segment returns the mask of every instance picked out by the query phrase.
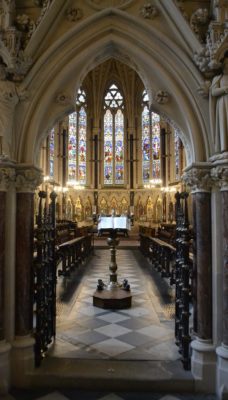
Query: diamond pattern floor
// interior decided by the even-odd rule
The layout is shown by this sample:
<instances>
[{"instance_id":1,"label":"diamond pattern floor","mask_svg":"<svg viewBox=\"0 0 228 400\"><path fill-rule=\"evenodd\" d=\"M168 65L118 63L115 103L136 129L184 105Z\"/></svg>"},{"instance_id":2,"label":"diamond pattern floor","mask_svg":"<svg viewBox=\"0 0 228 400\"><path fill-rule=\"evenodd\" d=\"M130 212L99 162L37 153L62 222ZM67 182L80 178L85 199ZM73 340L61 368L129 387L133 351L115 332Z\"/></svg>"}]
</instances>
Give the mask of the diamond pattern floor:
<instances>
[{"instance_id":1,"label":"diamond pattern floor","mask_svg":"<svg viewBox=\"0 0 228 400\"><path fill-rule=\"evenodd\" d=\"M167 294L162 286L164 283L159 274L154 272L149 264L137 249L128 250L120 248L117 252L118 279L121 283L125 277L130 282L133 299L131 309L114 311L101 309L92 305L92 296L96 288L97 279L101 278L108 283L109 277L108 265L110 258L109 249L96 249L94 255L90 260L79 283L70 300L64 300L65 292L64 288L69 286L69 280L73 281L75 277L67 278L59 277L58 290L59 300L57 322L57 334L56 343L52 352L53 357L87 358L130 360L177 360L179 356L178 350L174 343L174 321L165 315L163 306L166 300L167 305L173 307L172 296Z\"/></svg>"},{"instance_id":2,"label":"diamond pattern floor","mask_svg":"<svg viewBox=\"0 0 228 400\"><path fill-rule=\"evenodd\" d=\"M153 269L137 249L120 249L117 253L118 275L119 282L124 278L128 279L132 289L133 301L131 309L115 311L103 310L92 306L92 295L96 288L98 277L108 282L108 267L110 256L109 250L95 248L95 253L86 266L82 265L70 278L59 277L57 291L58 298L57 307L57 336L56 343L50 356L60 358L68 358L102 360L130 360L179 360L178 351L174 343L174 322L171 317L173 313L173 289L169 288L166 281ZM51 389L17 390L12 390L9 396L0 398L2 400L139 400L216 400L214 395L171 393L131 392L116 392L108 391L67 389L55 390Z\"/></svg>"}]
</instances>

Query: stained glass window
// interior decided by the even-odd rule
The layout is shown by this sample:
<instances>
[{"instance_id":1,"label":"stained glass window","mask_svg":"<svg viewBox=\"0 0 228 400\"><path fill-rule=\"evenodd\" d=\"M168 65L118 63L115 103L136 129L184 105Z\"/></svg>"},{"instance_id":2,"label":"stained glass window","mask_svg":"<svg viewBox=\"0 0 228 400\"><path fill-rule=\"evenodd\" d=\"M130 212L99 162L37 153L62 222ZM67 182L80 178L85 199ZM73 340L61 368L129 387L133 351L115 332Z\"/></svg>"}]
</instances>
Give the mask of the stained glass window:
<instances>
[{"instance_id":1,"label":"stained glass window","mask_svg":"<svg viewBox=\"0 0 228 400\"><path fill-rule=\"evenodd\" d=\"M152 135L152 177L158 179L160 178L160 128L160 116L152 111L151 117Z\"/></svg>"},{"instance_id":2,"label":"stained glass window","mask_svg":"<svg viewBox=\"0 0 228 400\"><path fill-rule=\"evenodd\" d=\"M86 182L86 131L87 119L86 112L84 107L81 107L79 113L79 122L78 143L78 179L80 183L85 184Z\"/></svg>"},{"instance_id":3,"label":"stained glass window","mask_svg":"<svg viewBox=\"0 0 228 400\"><path fill-rule=\"evenodd\" d=\"M77 128L77 113L75 112L69 115L69 130L68 151L68 179L71 180L76 180L76 158L77 138L77 134L76 136Z\"/></svg>"},{"instance_id":4,"label":"stained glass window","mask_svg":"<svg viewBox=\"0 0 228 400\"><path fill-rule=\"evenodd\" d=\"M115 183L119 184L123 184L124 182L124 119L123 112L119 109L115 115Z\"/></svg>"},{"instance_id":5,"label":"stained glass window","mask_svg":"<svg viewBox=\"0 0 228 400\"><path fill-rule=\"evenodd\" d=\"M143 182L148 183L152 179L160 179L160 168L161 170L160 161L160 116L154 112L150 113L149 108L149 98L145 89L142 94L142 103L143 107L142 116L142 168Z\"/></svg>"},{"instance_id":6,"label":"stained glass window","mask_svg":"<svg viewBox=\"0 0 228 400\"><path fill-rule=\"evenodd\" d=\"M104 183L107 184L112 184L113 182L113 118L112 114L110 110L105 111L104 122Z\"/></svg>"},{"instance_id":7,"label":"stained glass window","mask_svg":"<svg viewBox=\"0 0 228 400\"><path fill-rule=\"evenodd\" d=\"M49 138L49 161L50 165L49 172L50 177L54 178L54 146L55 132L54 128L53 128L50 133Z\"/></svg>"},{"instance_id":8,"label":"stained glass window","mask_svg":"<svg viewBox=\"0 0 228 400\"><path fill-rule=\"evenodd\" d=\"M104 101L105 114L104 115L104 184L108 185L117 184L124 184L124 115L122 110L124 107L123 97L118 88L115 84L112 84L109 89L105 96Z\"/></svg>"},{"instance_id":9,"label":"stained glass window","mask_svg":"<svg viewBox=\"0 0 228 400\"><path fill-rule=\"evenodd\" d=\"M151 158L150 155L151 151L150 134L150 116L149 109L147 105L145 105L142 114L142 158L143 178L143 182L148 182L150 178L150 162Z\"/></svg>"},{"instance_id":10,"label":"stained glass window","mask_svg":"<svg viewBox=\"0 0 228 400\"><path fill-rule=\"evenodd\" d=\"M68 151L68 181L79 181L81 185L86 183L86 137L87 125L86 102L86 96L85 91L80 88L78 91L76 102L77 111L76 111L69 115L69 128Z\"/></svg>"},{"instance_id":11,"label":"stained glass window","mask_svg":"<svg viewBox=\"0 0 228 400\"><path fill-rule=\"evenodd\" d=\"M176 130L174 132L174 138L175 156L175 180L177 180L177 182L180 178L180 167L179 150L180 140Z\"/></svg>"}]
</instances>

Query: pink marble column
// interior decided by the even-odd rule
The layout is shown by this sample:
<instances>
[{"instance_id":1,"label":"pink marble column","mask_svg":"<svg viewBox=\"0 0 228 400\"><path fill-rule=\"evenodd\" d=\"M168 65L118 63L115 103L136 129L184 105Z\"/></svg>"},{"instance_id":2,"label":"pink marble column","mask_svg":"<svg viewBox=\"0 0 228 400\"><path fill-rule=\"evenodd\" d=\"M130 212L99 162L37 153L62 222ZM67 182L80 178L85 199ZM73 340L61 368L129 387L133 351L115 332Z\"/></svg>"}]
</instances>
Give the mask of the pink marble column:
<instances>
[{"instance_id":1,"label":"pink marble column","mask_svg":"<svg viewBox=\"0 0 228 400\"><path fill-rule=\"evenodd\" d=\"M17 171L17 188L16 221L16 265L15 310L15 333L16 337L27 336L32 332L33 324L33 252L34 230L34 190L41 182L41 171L33 166L19 165Z\"/></svg>"},{"instance_id":2,"label":"pink marble column","mask_svg":"<svg viewBox=\"0 0 228 400\"><path fill-rule=\"evenodd\" d=\"M202 339L212 339L212 257L211 250L212 246L211 241L211 194L207 192L197 192L195 194L195 198L196 228L196 262L197 274L196 272L197 289L196 293L197 299L197 307L196 311L197 315L197 336Z\"/></svg>"},{"instance_id":3,"label":"pink marble column","mask_svg":"<svg viewBox=\"0 0 228 400\"><path fill-rule=\"evenodd\" d=\"M33 239L34 235L33 230L33 224L34 206L33 193L17 193L16 224L16 293L15 316L15 332L16 336L23 336L31 333L32 329L33 296Z\"/></svg>"}]
</instances>

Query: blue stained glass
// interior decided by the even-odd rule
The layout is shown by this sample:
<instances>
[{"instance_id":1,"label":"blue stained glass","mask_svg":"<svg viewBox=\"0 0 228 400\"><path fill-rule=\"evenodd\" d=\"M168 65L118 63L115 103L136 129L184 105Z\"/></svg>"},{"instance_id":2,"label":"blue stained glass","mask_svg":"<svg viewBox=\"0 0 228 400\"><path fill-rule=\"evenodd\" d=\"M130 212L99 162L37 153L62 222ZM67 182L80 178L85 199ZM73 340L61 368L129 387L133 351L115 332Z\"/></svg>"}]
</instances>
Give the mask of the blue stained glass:
<instances>
[{"instance_id":1,"label":"blue stained glass","mask_svg":"<svg viewBox=\"0 0 228 400\"><path fill-rule=\"evenodd\" d=\"M110 110L106 110L104 117L104 183L107 184L112 184L113 182L113 121L112 114Z\"/></svg>"},{"instance_id":2,"label":"blue stained glass","mask_svg":"<svg viewBox=\"0 0 228 400\"><path fill-rule=\"evenodd\" d=\"M160 116L152 111L151 117L152 123L152 174L153 178L160 178L160 128Z\"/></svg>"},{"instance_id":3,"label":"blue stained glass","mask_svg":"<svg viewBox=\"0 0 228 400\"><path fill-rule=\"evenodd\" d=\"M143 182L148 182L150 178L150 161L151 157L150 155L151 151L150 136L150 118L149 109L147 105L146 105L143 110L142 115L142 166L143 178Z\"/></svg>"},{"instance_id":4,"label":"blue stained glass","mask_svg":"<svg viewBox=\"0 0 228 400\"><path fill-rule=\"evenodd\" d=\"M50 177L54 178L54 146L55 132L54 128L53 128L50 133L49 138L49 173Z\"/></svg>"},{"instance_id":5,"label":"blue stained glass","mask_svg":"<svg viewBox=\"0 0 228 400\"><path fill-rule=\"evenodd\" d=\"M115 183L119 184L123 184L124 182L124 118L123 114L121 110L118 110L115 116Z\"/></svg>"}]
</instances>

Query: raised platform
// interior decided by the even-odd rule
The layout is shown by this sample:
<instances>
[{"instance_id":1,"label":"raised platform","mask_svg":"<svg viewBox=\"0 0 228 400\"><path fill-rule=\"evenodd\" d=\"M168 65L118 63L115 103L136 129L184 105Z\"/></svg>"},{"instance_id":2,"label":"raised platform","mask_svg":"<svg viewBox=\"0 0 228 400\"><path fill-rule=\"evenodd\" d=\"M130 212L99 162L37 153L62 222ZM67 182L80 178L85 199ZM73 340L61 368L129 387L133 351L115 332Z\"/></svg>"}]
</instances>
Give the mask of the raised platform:
<instances>
[{"instance_id":1,"label":"raised platform","mask_svg":"<svg viewBox=\"0 0 228 400\"><path fill-rule=\"evenodd\" d=\"M109 290L105 289L101 290L96 290L93 296L93 305L100 308L109 309L123 309L130 308L131 306L132 297L131 292L118 287Z\"/></svg>"}]
</instances>

